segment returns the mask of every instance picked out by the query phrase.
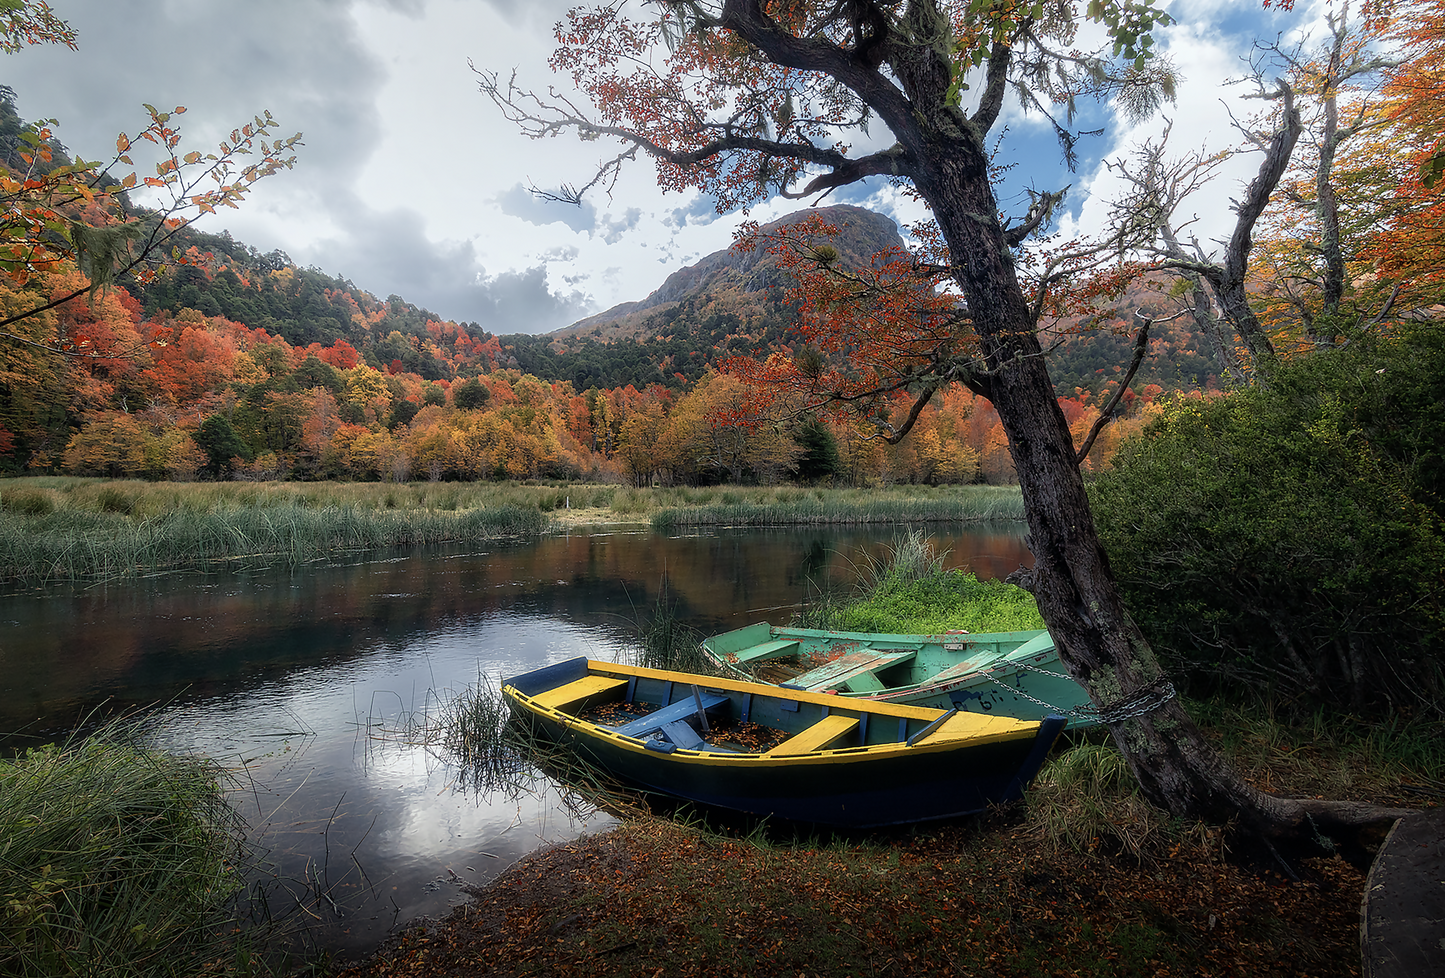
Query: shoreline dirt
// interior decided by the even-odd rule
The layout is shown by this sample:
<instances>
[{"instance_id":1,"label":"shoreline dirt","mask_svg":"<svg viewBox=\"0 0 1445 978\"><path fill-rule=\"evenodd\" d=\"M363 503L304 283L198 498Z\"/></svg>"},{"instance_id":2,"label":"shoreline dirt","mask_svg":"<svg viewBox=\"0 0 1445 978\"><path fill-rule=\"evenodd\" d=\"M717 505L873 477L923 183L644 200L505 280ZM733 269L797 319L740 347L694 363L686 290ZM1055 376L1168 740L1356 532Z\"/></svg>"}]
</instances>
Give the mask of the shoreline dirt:
<instances>
[{"instance_id":1,"label":"shoreline dirt","mask_svg":"<svg viewBox=\"0 0 1445 978\"><path fill-rule=\"evenodd\" d=\"M440 921L419 921L362 962L333 967L332 978L523 975L849 976L853 975L1346 976L1359 974L1359 909L1365 874L1339 858L1308 861L1298 882L1223 860L1216 833L1190 834L1166 856L1141 864L1128 857L1051 850L1015 815L994 815L891 837L832 842L809 839L762 844L757 837L729 838L657 818L631 820L608 832L544 850L522 860Z\"/></svg>"}]
</instances>

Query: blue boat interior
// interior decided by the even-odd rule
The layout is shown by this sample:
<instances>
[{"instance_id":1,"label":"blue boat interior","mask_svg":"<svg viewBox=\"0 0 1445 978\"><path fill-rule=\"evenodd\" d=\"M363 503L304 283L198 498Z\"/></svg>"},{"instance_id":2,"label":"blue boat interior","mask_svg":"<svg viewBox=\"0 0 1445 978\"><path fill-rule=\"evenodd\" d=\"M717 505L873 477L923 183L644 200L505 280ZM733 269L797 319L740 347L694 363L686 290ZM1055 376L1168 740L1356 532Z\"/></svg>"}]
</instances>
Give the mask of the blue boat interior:
<instances>
[{"instance_id":1,"label":"blue boat interior","mask_svg":"<svg viewBox=\"0 0 1445 978\"><path fill-rule=\"evenodd\" d=\"M705 740L716 725L753 724L779 732L787 738L765 751L774 756L788 755L921 740L946 720L948 713L929 723L920 719L887 717L856 708L854 701L840 700L836 707L789 698L780 686L779 695L701 688L689 682L642 676L617 677L590 673L585 657L564 662L505 681L544 707L579 716L595 708L624 704L649 711L619 722L596 721L619 734L643 741L649 749L667 751L681 749L729 752L738 748L728 747L727 733Z\"/></svg>"}]
</instances>

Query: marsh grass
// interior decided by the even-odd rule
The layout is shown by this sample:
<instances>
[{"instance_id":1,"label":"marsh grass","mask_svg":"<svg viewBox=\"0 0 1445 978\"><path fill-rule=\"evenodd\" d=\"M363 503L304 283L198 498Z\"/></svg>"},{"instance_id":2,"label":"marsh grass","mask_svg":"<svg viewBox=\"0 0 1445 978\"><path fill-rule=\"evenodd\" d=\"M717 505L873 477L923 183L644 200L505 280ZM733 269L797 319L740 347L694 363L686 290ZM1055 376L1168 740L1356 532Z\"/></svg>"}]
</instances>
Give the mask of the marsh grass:
<instances>
[{"instance_id":1,"label":"marsh grass","mask_svg":"<svg viewBox=\"0 0 1445 978\"><path fill-rule=\"evenodd\" d=\"M642 490L637 493L651 492L652 526L664 532L706 525L748 526L753 525L856 525L885 523L1018 521L1024 518L1021 495L1016 487L965 486L961 487L892 487L884 489L847 489L825 490L790 487L767 487L685 490ZM635 510L642 511L642 499L628 503Z\"/></svg>"},{"instance_id":2,"label":"marsh grass","mask_svg":"<svg viewBox=\"0 0 1445 978\"><path fill-rule=\"evenodd\" d=\"M0 489L0 581L43 584L55 581L122 578L174 570L212 567L231 561L265 558L299 564L341 553L463 540L540 534L559 491L551 487L518 487L512 492L482 493L428 484L384 487L372 484L161 484L75 480L29 480L40 484Z\"/></svg>"},{"instance_id":3,"label":"marsh grass","mask_svg":"<svg viewBox=\"0 0 1445 978\"><path fill-rule=\"evenodd\" d=\"M637 639L630 660L633 664L648 668L707 674L715 674L717 669L701 649L706 636L682 619L676 605L672 602L665 578L650 613L639 615L635 625Z\"/></svg>"},{"instance_id":4,"label":"marsh grass","mask_svg":"<svg viewBox=\"0 0 1445 978\"><path fill-rule=\"evenodd\" d=\"M575 753L537 734L525 717L513 716L500 687L485 675L459 692L428 693L427 700L437 708L389 717L385 722L367 721L367 737L379 750L400 744L424 748L454 771L453 788L484 796L515 800L524 796L541 797L555 792L556 807L573 819L585 820L601 810L618 817L637 817L651 813L646 797L619 784L603 772L577 759Z\"/></svg>"},{"instance_id":5,"label":"marsh grass","mask_svg":"<svg viewBox=\"0 0 1445 978\"><path fill-rule=\"evenodd\" d=\"M847 631L917 634L934 634L958 630L976 633L1031 630L1045 627L1031 593L1000 580L982 580L962 569L944 570L947 551L940 552L922 530L912 530L897 537L880 558L865 554L858 571L858 583L852 591L820 591L792 619L796 626Z\"/></svg>"},{"instance_id":6,"label":"marsh grass","mask_svg":"<svg viewBox=\"0 0 1445 978\"><path fill-rule=\"evenodd\" d=\"M229 560L267 558L298 564L337 553L478 538L539 534L552 525L552 514L565 510L585 510L666 530L707 525L854 524L936 521L1016 520L1023 517L1018 489L1003 487L896 487L880 490L780 487L644 488L568 483L305 483L277 482L173 483L57 477L0 480L0 582L43 584L58 581L108 579L208 567Z\"/></svg>"},{"instance_id":7,"label":"marsh grass","mask_svg":"<svg viewBox=\"0 0 1445 978\"><path fill-rule=\"evenodd\" d=\"M90 735L35 749L0 763L0 973L21 978L79 975L121 978L216 973L246 956L232 931L233 899L244 886L239 869L242 824L221 796L225 773L210 761L174 755L141 745L137 728L116 720Z\"/></svg>"},{"instance_id":8,"label":"marsh grass","mask_svg":"<svg viewBox=\"0 0 1445 978\"><path fill-rule=\"evenodd\" d=\"M0 511L42 516L42 512L110 512L146 520L180 511L200 513L241 509L281 509L288 508L416 511L421 510L453 511L509 507L532 508L546 513L565 507L570 496L572 507L595 498L609 502L617 487L525 482L430 483L298 482L156 482L53 476L0 480Z\"/></svg>"}]
</instances>

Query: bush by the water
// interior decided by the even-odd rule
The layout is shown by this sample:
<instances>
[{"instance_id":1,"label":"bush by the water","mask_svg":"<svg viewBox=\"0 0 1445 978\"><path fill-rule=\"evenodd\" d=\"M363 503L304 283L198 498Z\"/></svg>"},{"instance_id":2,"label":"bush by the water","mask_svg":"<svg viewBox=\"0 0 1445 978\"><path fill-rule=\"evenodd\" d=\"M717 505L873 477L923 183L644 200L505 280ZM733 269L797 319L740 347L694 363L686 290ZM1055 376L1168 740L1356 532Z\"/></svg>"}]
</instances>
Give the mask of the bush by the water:
<instances>
[{"instance_id":1,"label":"bush by the water","mask_svg":"<svg viewBox=\"0 0 1445 978\"><path fill-rule=\"evenodd\" d=\"M1445 536L1442 532L1442 450L1445 446L1445 339L1437 329L1420 328L1392 338L1360 337L1343 350L1320 352L1274 369L1264 385L1215 400L1179 399L1090 487L1097 523L1131 611L1169 667L1205 688L1248 688L1276 696L1355 709L1439 708L1442 701L1442 600L1445 596Z\"/></svg>"},{"instance_id":2,"label":"bush by the water","mask_svg":"<svg viewBox=\"0 0 1445 978\"><path fill-rule=\"evenodd\" d=\"M110 978L198 975L234 958L231 900L243 884L237 866L239 821L220 793L219 770L207 761L176 756L138 745L122 727L112 726L94 736L32 750L0 764L0 974L25 978L104 975Z\"/></svg>"},{"instance_id":3,"label":"bush by the water","mask_svg":"<svg viewBox=\"0 0 1445 978\"><path fill-rule=\"evenodd\" d=\"M794 624L803 627L875 633L932 634L958 630L976 633L1031 630L1045 627L1031 593L1000 580L982 580L962 569L945 570L943 566L947 553L938 553L920 530L899 536L882 559L865 558L857 594L843 601L827 593L795 615Z\"/></svg>"},{"instance_id":4,"label":"bush by the water","mask_svg":"<svg viewBox=\"0 0 1445 978\"><path fill-rule=\"evenodd\" d=\"M848 631L917 634L930 634L959 630L971 632L997 632L1039 629L1046 627L1029 592L999 580L980 580L971 573L955 568L915 580L883 579L865 599L833 611L826 621L808 622L812 626Z\"/></svg>"}]
</instances>

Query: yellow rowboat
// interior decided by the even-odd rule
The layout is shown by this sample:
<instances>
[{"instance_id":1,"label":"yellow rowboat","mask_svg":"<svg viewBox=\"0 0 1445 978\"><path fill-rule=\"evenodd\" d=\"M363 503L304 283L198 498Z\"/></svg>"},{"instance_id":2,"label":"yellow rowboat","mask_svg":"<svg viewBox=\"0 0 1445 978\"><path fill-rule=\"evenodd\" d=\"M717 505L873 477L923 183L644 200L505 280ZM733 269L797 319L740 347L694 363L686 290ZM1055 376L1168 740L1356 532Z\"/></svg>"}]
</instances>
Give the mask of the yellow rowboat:
<instances>
[{"instance_id":1,"label":"yellow rowboat","mask_svg":"<svg viewBox=\"0 0 1445 978\"><path fill-rule=\"evenodd\" d=\"M514 715L527 720L535 731L631 787L702 805L790 821L857 828L907 824L971 814L1020 797L1066 722L1062 716L1033 721L847 698L751 682L575 658L505 680L502 689Z\"/></svg>"}]
</instances>

